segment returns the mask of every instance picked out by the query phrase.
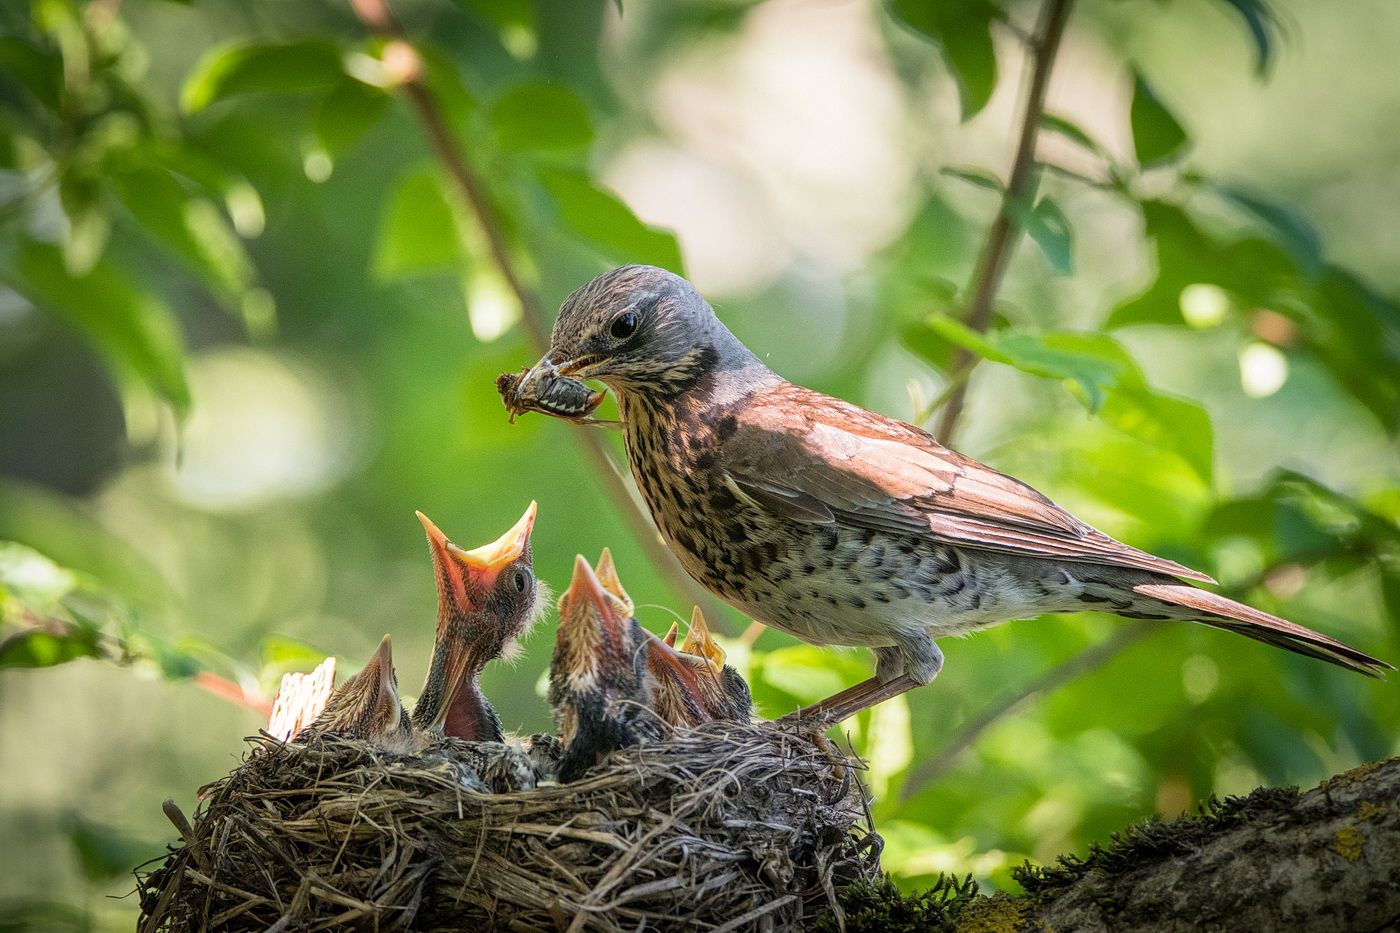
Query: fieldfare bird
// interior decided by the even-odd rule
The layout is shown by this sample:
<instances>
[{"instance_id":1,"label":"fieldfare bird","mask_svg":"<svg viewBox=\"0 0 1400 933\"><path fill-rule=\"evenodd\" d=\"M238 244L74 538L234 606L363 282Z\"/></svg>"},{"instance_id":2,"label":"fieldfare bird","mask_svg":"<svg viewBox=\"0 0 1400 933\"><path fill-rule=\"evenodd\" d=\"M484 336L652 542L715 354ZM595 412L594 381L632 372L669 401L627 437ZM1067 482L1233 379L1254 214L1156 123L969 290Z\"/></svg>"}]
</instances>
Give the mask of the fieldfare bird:
<instances>
[{"instance_id":1,"label":"fieldfare bird","mask_svg":"<svg viewBox=\"0 0 1400 933\"><path fill-rule=\"evenodd\" d=\"M414 724L429 733L472 741L503 741L500 719L480 689L477 678L490 660L515 652L518 638L535 620L539 606L539 586L533 571L530 539L538 506L532 501L519 521L496 541L469 551L454 545L422 512L416 513L427 534L436 571L439 606L436 636L428 674L412 716Z\"/></svg>"},{"instance_id":2,"label":"fieldfare bird","mask_svg":"<svg viewBox=\"0 0 1400 933\"><path fill-rule=\"evenodd\" d=\"M563 749L557 777L562 783L574 780L612 751L659 737L661 726L646 704L646 635L626 602L606 590L586 559L577 556L572 581L559 600L559 626L549 674L548 699L555 712Z\"/></svg>"},{"instance_id":3,"label":"fieldfare bird","mask_svg":"<svg viewBox=\"0 0 1400 933\"><path fill-rule=\"evenodd\" d=\"M1335 639L1181 581L1214 582L1207 575L1126 545L1078 520L1027 485L943 446L921 429L788 382L771 370L727 329L689 282L660 268L632 265L605 273L572 293L561 306L548 351L522 381L559 377L599 380L615 392L633 474L662 536L692 578L749 616L813 643L871 647L877 660L875 677L802 713L831 723L935 678L944 659L933 639L1045 613L1098 609L1134 618L1194 620L1373 676L1388 665Z\"/></svg>"},{"instance_id":4,"label":"fieldfare bird","mask_svg":"<svg viewBox=\"0 0 1400 933\"><path fill-rule=\"evenodd\" d=\"M331 733L364 740L396 752L405 754L414 751L417 743L409 717L400 700L393 663L390 637L386 634L375 652L363 669L343 683L331 696L318 717L295 737L301 741L312 735Z\"/></svg>"},{"instance_id":5,"label":"fieldfare bird","mask_svg":"<svg viewBox=\"0 0 1400 933\"><path fill-rule=\"evenodd\" d=\"M747 684L734 668L726 664L726 653L714 640L700 610L697 606L693 612L690 630L679 649L674 645L676 626L663 639L647 633L647 662L651 707L664 722L676 727L693 727L706 722L723 720L748 723L752 715L752 698Z\"/></svg>"}]
</instances>

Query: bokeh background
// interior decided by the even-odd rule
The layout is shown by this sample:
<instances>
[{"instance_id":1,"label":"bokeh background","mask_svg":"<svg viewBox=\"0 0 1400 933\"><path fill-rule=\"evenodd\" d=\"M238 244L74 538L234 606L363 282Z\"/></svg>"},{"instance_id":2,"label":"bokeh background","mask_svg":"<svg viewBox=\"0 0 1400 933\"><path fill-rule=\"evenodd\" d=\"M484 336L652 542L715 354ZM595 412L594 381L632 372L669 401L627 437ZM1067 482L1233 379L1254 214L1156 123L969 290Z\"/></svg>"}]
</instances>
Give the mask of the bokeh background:
<instances>
[{"instance_id":1,"label":"bokeh background","mask_svg":"<svg viewBox=\"0 0 1400 933\"><path fill-rule=\"evenodd\" d=\"M1019 136L1036 3L830 0L403 0L395 5L440 115L483 185L513 269L547 309L607 266L641 260L685 271L743 339L783 375L891 415L936 424L958 346L977 352L956 446L1030 482L1117 537L1212 572L1232 594L1400 661L1400 263L1400 84L1393 79L1400 9L1384 0L1084 0L1074 6L1049 86L1036 193L1004 208L1023 227L985 337L958 325ZM574 555L612 546L643 623L658 631L689 610L689 590L650 560L579 443L589 429L623 462L619 436L530 415L508 425L492 381L539 356L486 235L400 92L404 60L342 3L257 0L18 0L0 5L0 742L0 926L131 927L130 868L173 838L161 800L194 810L197 788L235 766L279 675L334 654L350 672L391 632L404 693L416 694L431 645L436 595L416 508L469 548L498 536L537 498L536 567L562 587ZM1022 621L945 646L947 666L937 683L850 722L844 732L868 759L888 868L909 888L951 870L1007 887L1009 866L1083 848L1129 822L1270 782L1306 783L1400 749L1400 689L1198 626L1155 627L1087 614ZM806 647L709 606L765 712L778 715L868 675L863 653ZM511 730L548 727L541 687L555 621L544 619L514 666L493 666L484 685Z\"/></svg>"}]
</instances>

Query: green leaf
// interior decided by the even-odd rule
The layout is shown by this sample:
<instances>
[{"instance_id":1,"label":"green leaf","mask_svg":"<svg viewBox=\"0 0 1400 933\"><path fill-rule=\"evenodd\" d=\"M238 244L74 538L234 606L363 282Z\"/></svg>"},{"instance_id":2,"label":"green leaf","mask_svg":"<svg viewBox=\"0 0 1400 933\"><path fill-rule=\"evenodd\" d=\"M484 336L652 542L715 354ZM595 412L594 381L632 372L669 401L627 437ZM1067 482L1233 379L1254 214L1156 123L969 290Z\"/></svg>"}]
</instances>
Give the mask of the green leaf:
<instances>
[{"instance_id":1,"label":"green leaf","mask_svg":"<svg viewBox=\"0 0 1400 933\"><path fill-rule=\"evenodd\" d=\"M10 634L0 640L0 668L16 667L35 668L54 666L85 657L103 657L104 653L98 644L96 631L84 627L61 623L55 620L40 626L33 627Z\"/></svg>"},{"instance_id":2,"label":"green leaf","mask_svg":"<svg viewBox=\"0 0 1400 933\"><path fill-rule=\"evenodd\" d=\"M1102 334L1064 332L1032 333L1006 328L980 334L946 315L930 315L925 325L940 337L993 362L1002 363L1032 375L1064 381L1073 396L1111 427L1157 448L1180 456L1203 481L1211 482L1213 436L1208 414L1195 403L1157 393L1150 387L1133 359L1114 339Z\"/></svg>"},{"instance_id":3,"label":"green leaf","mask_svg":"<svg viewBox=\"0 0 1400 933\"><path fill-rule=\"evenodd\" d=\"M454 212L436 172L429 167L412 171L401 179L396 186L380 228L374 263L375 276L383 282L420 275L425 272L460 266L463 260L460 236Z\"/></svg>"},{"instance_id":4,"label":"green leaf","mask_svg":"<svg viewBox=\"0 0 1400 933\"><path fill-rule=\"evenodd\" d=\"M1049 113L1043 113L1040 120L1042 130L1058 133L1093 154L1102 158L1107 158L1107 151L1083 129L1065 117Z\"/></svg>"},{"instance_id":5,"label":"green leaf","mask_svg":"<svg viewBox=\"0 0 1400 933\"><path fill-rule=\"evenodd\" d=\"M82 275L92 270L104 254L111 229L111 214L105 183L98 178L66 173L60 180L59 188L60 199L69 228L63 243L63 256L66 269L74 275Z\"/></svg>"},{"instance_id":6,"label":"green leaf","mask_svg":"<svg viewBox=\"0 0 1400 933\"><path fill-rule=\"evenodd\" d=\"M1274 201L1238 185L1223 183L1214 186L1214 190L1270 228L1280 243L1294 258L1307 275L1313 276L1322 265L1322 243L1317 231L1307 219L1293 207Z\"/></svg>"},{"instance_id":7,"label":"green leaf","mask_svg":"<svg viewBox=\"0 0 1400 933\"><path fill-rule=\"evenodd\" d=\"M1067 219L1056 203L1048 198L1042 198L1031 211L1026 211L1020 201L1008 203L1007 209L1045 254L1053 269L1060 275L1070 275L1073 271L1072 242L1072 232Z\"/></svg>"},{"instance_id":8,"label":"green leaf","mask_svg":"<svg viewBox=\"0 0 1400 933\"><path fill-rule=\"evenodd\" d=\"M120 199L142 227L206 282L226 304L233 305L252 282L252 264L241 242L217 208L206 199L192 196L171 174L161 169L143 168L115 175L114 185Z\"/></svg>"},{"instance_id":9,"label":"green leaf","mask_svg":"<svg viewBox=\"0 0 1400 933\"><path fill-rule=\"evenodd\" d=\"M180 330L170 310L154 296L144 291L117 266L100 261L89 273L78 276L69 275L59 250L49 245L29 242L22 247L19 261L20 289L85 335L121 375L141 381L169 404L181 420L189 409L190 398L183 367L184 348Z\"/></svg>"},{"instance_id":10,"label":"green leaf","mask_svg":"<svg viewBox=\"0 0 1400 933\"><path fill-rule=\"evenodd\" d=\"M181 93L181 106L186 113L195 113L218 101L247 93L288 93L328 87L337 84L344 76L341 51L335 44L325 40L306 39L282 43L238 43L215 49L204 56L186 81Z\"/></svg>"},{"instance_id":11,"label":"green leaf","mask_svg":"<svg viewBox=\"0 0 1400 933\"><path fill-rule=\"evenodd\" d=\"M12 35L0 36L0 75L20 84L46 108L53 111L59 108L63 85L63 64L58 55L44 50L23 37ZM0 98L6 106L13 102L5 95Z\"/></svg>"},{"instance_id":12,"label":"green leaf","mask_svg":"<svg viewBox=\"0 0 1400 933\"><path fill-rule=\"evenodd\" d=\"M318 144L330 156L337 157L357 143L380 119L388 107L390 98L386 91L352 79L341 80L323 102L314 117L313 130Z\"/></svg>"},{"instance_id":13,"label":"green leaf","mask_svg":"<svg viewBox=\"0 0 1400 933\"><path fill-rule=\"evenodd\" d=\"M961 180L978 187L998 192L1004 192L1004 186L999 177L987 170L974 167L966 167L946 166L939 170L941 174Z\"/></svg>"},{"instance_id":14,"label":"green leaf","mask_svg":"<svg viewBox=\"0 0 1400 933\"><path fill-rule=\"evenodd\" d=\"M1273 47L1274 35L1279 29L1278 19L1264 0L1222 0L1242 17L1255 47L1256 55L1256 71L1261 74L1267 71Z\"/></svg>"},{"instance_id":15,"label":"green leaf","mask_svg":"<svg viewBox=\"0 0 1400 933\"><path fill-rule=\"evenodd\" d=\"M1103 402L1106 393L1133 365L1126 353L1108 336L1089 334L1035 334L1007 329L979 334L959 321L944 315L932 315L927 320L927 326L941 337L988 360L1004 364L1036 376L1072 381L1080 391L1079 398L1095 412Z\"/></svg>"},{"instance_id":16,"label":"green leaf","mask_svg":"<svg viewBox=\"0 0 1400 933\"><path fill-rule=\"evenodd\" d=\"M997 67L994 47L990 31L990 23L1001 18L1001 10L989 0L957 0L953 2L938 0L893 0L890 9L896 18L915 31L939 44L958 84L963 121L969 119L983 109L994 91L997 78Z\"/></svg>"},{"instance_id":17,"label":"green leaf","mask_svg":"<svg viewBox=\"0 0 1400 933\"><path fill-rule=\"evenodd\" d=\"M616 261L652 264L683 275L679 247L673 234L644 225L619 198L598 186L584 173L566 169L547 168L539 170L539 177L558 211L559 219L566 227Z\"/></svg>"},{"instance_id":18,"label":"green leaf","mask_svg":"<svg viewBox=\"0 0 1400 933\"><path fill-rule=\"evenodd\" d=\"M515 86L506 92L490 110L488 121L497 143L503 150L515 152L567 150L586 147L593 137L592 123L586 106L578 95L563 85L546 82L533 82Z\"/></svg>"},{"instance_id":19,"label":"green leaf","mask_svg":"<svg viewBox=\"0 0 1400 933\"><path fill-rule=\"evenodd\" d=\"M1188 141L1187 135L1174 116L1158 98L1141 75L1136 75L1134 94L1130 111L1130 122L1137 159L1142 166L1147 167L1171 161L1183 153Z\"/></svg>"},{"instance_id":20,"label":"green leaf","mask_svg":"<svg viewBox=\"0 0 1400 933\"><path fill-rule=\"evenodd\" d=\"M1123 433L1136 438L1156 448L1172 451L1181 457L1204 482L1210 484L1213 470L1213 430L1209 415L1200 405L1190 401L1157 393L1143 386L1110 393L1099 413L1104 421Z\"/></svg>"}]
</instances>

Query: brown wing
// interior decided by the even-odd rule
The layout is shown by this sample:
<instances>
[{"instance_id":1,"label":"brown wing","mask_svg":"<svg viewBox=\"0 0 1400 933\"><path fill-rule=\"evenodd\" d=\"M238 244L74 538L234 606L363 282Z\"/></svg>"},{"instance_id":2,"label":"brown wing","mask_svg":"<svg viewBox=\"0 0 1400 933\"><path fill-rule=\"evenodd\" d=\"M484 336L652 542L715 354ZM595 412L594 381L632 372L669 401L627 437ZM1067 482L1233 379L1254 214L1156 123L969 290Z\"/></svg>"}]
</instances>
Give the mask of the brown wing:
<instances>
[{"instance_id":1,"label":"brown wing","mask_svg":"<svg viewBox=\"0 0 1400 933\"><path fill-rule=\"evenodd\" d=\"M735 431L724 441L721 463L739 490L762 506L796 521L847 524L863 528L928 535L941 542L1044 558L1108 564L1151 571L1204 582L1216 582L1204 574L1121 543L1082 522L1027 485L945 447L925 431L798 386L784 385L769 390L737 414Z\"/></svg>"}]
</instances>

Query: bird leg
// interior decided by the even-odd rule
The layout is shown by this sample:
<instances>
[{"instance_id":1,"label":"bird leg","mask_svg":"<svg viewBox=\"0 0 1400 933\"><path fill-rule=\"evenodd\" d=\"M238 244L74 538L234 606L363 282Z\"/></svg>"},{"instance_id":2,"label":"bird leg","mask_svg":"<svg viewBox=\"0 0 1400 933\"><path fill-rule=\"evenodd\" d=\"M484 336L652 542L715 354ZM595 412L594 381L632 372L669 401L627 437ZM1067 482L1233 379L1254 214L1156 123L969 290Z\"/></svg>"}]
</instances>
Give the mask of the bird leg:
<instances>
[{"instance_id":1,"label":"bird leg","mask_svg":"<svg viewBox=\"0 0 1400 933\"><path fill-rule=\"evenodd\" d=\"M801 708L781 718L778 722L789 722L805 727L824 728L849 718L867 709L921 685L917 680L906 674L901 674L887 681L874 677L822 700L812 706Z\"/></svg>"}]
</instances>

